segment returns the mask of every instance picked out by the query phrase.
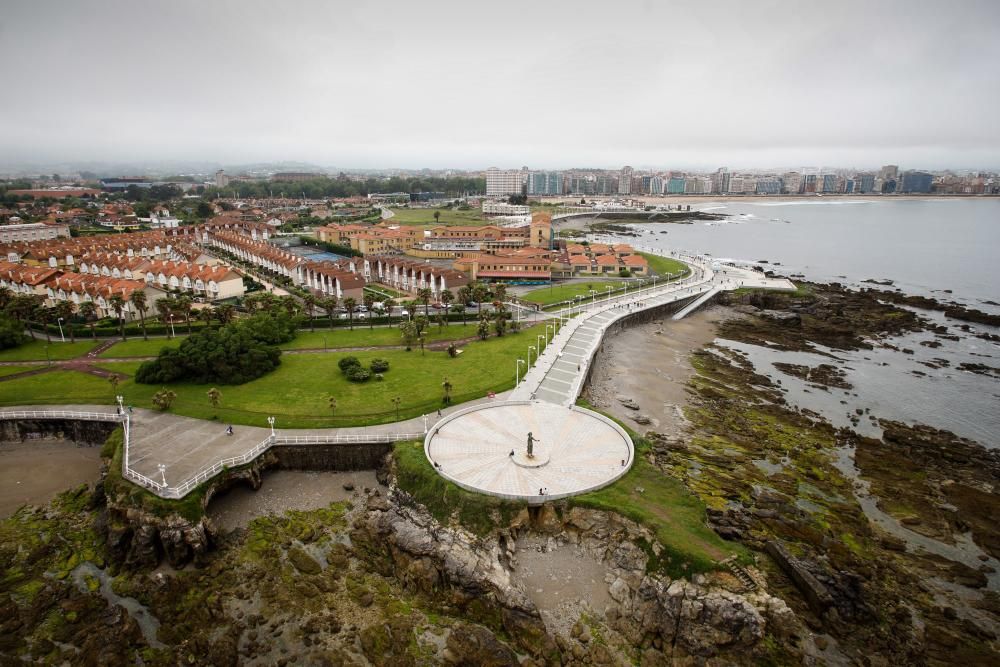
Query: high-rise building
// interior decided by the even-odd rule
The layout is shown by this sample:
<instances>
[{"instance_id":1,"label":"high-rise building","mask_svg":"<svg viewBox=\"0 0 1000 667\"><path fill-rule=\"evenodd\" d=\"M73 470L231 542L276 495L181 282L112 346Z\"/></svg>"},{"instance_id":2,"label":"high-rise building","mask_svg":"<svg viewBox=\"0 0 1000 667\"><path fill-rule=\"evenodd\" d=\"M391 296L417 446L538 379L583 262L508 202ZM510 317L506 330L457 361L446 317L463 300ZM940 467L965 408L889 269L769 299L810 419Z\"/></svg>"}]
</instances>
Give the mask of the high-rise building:
<instances>
[{"instance_id":1,"label":"high-rise building","mask_svg":"<svg viewBox=\"0 0 1000 667\"><path fill-rule=\"evenodd\" d=\"M667 194L684 194L685 190L685 178L676 176L670 178L667 183Z\"/></svg>"},{"instance_id":2,"label":"high-rise building","mask_svg":"<svg viewBox=\"0 0 1000 667\"><path fill-rule=\"evenodd\" d=\"M217 188L223 188L227 187L230 181L229 177L225 174L224 170L220 169L215 174L215 184Z\"/></svg>"},{"instance_id":3,"label":"high-rise building","mask_svg":"<svg viewBox=\"0 0 1000 667\"><path fill-rule=\"evenodd\" d=\"M729 185L730 175L726 167L721 167L712 175L712 192L720 194L727 193L729 190Z\"/></svg>"},{"instance_id":4,"label":"high-rise building","mask_svg":"<svg viewBox=\"0 0 1000 667\"><path fill-rule=\"evenodd\" d=\"M854 180L854 191L861 194L873 192L875 189L875 176L872 174L866 174L860 173L855 175Z\"/></svg>"},{"instance_id":5,"label":"high-rise building","mask_svg":"<svg viewBox=\"0 0 1000 667\"><path fill-rule=\"evenodd\" d=\"M655 195L663 194L664 190L664 180L662 176L656 175L651 177L650 182L649 190L650 194L657 194Z\"/></svg>"},{"instance_id":6,"label":"high-rise building","mask_svg":"<svg viewBox=\"0 0 1000 667\"><path fill-rule=\"evenodd\" d=\"M519 170L501 170L495 167L492 167L486 171L486 196L502 196L522 194L524 186L527 184L527 177L528 173L526 168Z\"/></svg>"},{"instance_id":7,"label":"high-rise building","mask_svg":"<svg viewBox=\"0 0 1000 667\"><path fill-rule=\"evenodd\" d=\"M559 172L531 172L528 178L528 195L559 195L563 194L562 184L563 182L563 175Z\"/></svg>"},{"instance_id":8,"label":"high-rise building","mask_svg":"<svg viewBox=\"0 0 1000 667\"><path fill-rule=\"evenodd\" d=\"M625 166L620 171L618 183L618 194L626 194L624 195L632 194L632 188L633 168L629 166Z\"/></svg>"},{"instance_id":9,"label":"high-rise building","mask_svg":"<svg viewBox=\"0 0 1000 667\"><path fill-rule=\"evenodd\" d=\"M782 192L789 194L799 194L802 190L802 173L791 171L789 172L785 172L782 176Z\"/></svg>"},{"instance_id":10,"label":"high-rise building","mask_svg":"<svg viewBox=\"0 0 1000 667\"><path fill-rule=\"evenodd\" d=\"M901 192L906 193L930 193L933 185L933 176L925 172L911 170L904 172L902 177Z\"/></svg>"},{"instance_id":11,"label":"high-rise building","mask_svg":"<svg viewBox=\"0 0 1000 667\"><path fill-rule=\"evenodd\" d=\"M898 165L887 165L880 168L879 176L884 182L889 181L896 181L899 177L899 169Z\"/></svg>"},{"instance_id":12,"label":"high-rise building","mask_svg":"<svg viewBox=\"0 0 1000 667\"><path fill-rule=\"evenodd\" d=\"M765 176L757 178L756 187L756 193L759 194L771 195L780 194L782 189L782 180L776 176Z\"/></svg>"},{"instance_id":13,"label":"high-rise building","mask_svg":"<svg viewBox=\"0 0 1000 667\"><path fill-rule=\"evenodd\" d=\"M595 188L594 193L600 195L608 195L615 194L618 190L618 180L617 182L613 176L601 175L596 178Z\"/></svg>"}]
</instances>

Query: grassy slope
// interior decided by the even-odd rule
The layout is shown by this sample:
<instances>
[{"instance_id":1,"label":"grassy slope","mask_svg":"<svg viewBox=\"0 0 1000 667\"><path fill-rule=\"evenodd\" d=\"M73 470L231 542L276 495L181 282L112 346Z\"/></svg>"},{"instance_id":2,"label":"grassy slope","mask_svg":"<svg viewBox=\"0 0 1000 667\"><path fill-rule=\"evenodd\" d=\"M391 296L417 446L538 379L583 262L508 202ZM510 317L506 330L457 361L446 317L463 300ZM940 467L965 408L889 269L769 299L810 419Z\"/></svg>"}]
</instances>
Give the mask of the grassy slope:
<instances>
[{"instance_id":1,"label":"grassy slope","mask_svg":"<svg viewBox=\"0 0 1000 667\"><path fill-rule=\"evenodd\" d=\"M645 253L638 253L642 256L647 259L651 270L660 275L682 272L686 275L690 270L688 266L680 261L651 254Z\"/></svg>"},{"instance_id":2,"label":"grassy slope","mask_svg":"<svg viewBox=\"0 0 1000 667\"><path fill-rule=\"evenodd\" d=\"M0 377L11 375L26 371L38 369L38 366L26 365L28 366L0 366Z\"/></svg>"},{"instance_id":3,"label":"grassy slope","mask_svg":"<svg viewBox=\"0 0 1000 667\"><path fill-rule=\"evenodd\" d=\"M169 387L178 394L171 411L188 416L210 419L214 416L237 424L266 425L266 416L277 415L279 427L322 427L371 424L396 421L396 414L390 398L402 397L399 416L404 419L437 410L442 398L441 382L447 376L453 385L453 397L456 402L481 397L491 390L500 392L513 386L515 357L523 354L531 339L524 332L465 345L461 355L453 359L446 352L387 350L354 353L366 366L375 356L389 360L390 368L382 382L372 380L364 384L349 383L338 370L337 361L344 355L333 353L286 355L277 370L258 380L239 386L219 386L223 396L220 409L213 409L205 396L210 386L178 382ZM0 404L112 403L114 392L107 380L75 371L54 371L49 373L0 383ZM155 385L138 385L130 379L119 384L117 392L125 396L128 403L140 407L151 407L151 396L162 387ZM138 367L139 362L108 362L99 366L131 376ZM328 404L329 396L337 397L336 417L331 416Z\"/></svg>"},{"instance_id":4,"label":"grassy slope","mask_svg":"<svg viewBox=\"0 0 1000 667\"><path fill-rule=\"evenodd\" d=\"M369 328L367 324L362 324L353 329L320 330L313 332L301 329L295 339L279 347L283 349L315 349L349 347L382 346L397 346L403 344L400 330L397 326ZM433 324L425 331L426 342L461 339L475 337L477 326L473 324L463 326L458 322L443 327Z\"/></svg>"},{"instance_id":5,"label":"grassy slope","mask_svg":"<svg viewBox=\"0 0 1000 667\"><path fill-rule=\"evenodd\" d=\"M618 280L596 280L591 281L551 286L530 291L522 297L525 301L546 305L571 299L578 295L585 296L589 299L593 296L588 292L592 289L598 292L596 296L598 300L607 296L607 288L611 286L612 290L621 289L624 285L624 281Z\"/></svg>"},{"instance_id":6,"label":"grassy slope","mask_svg":"<svg viewBox=\"0 0 1000 667\"><path fill-rule=\"evenodd\" d=\"M0 361L46 360L46 345L48 345L48 357L52 360L64 360L84 355L98 344L91 340L79 340L75 343L65 342L59 342L57 338L50 344L43 340L30 341L17 347L0 351Z\"/></svg>"}]
</instances>

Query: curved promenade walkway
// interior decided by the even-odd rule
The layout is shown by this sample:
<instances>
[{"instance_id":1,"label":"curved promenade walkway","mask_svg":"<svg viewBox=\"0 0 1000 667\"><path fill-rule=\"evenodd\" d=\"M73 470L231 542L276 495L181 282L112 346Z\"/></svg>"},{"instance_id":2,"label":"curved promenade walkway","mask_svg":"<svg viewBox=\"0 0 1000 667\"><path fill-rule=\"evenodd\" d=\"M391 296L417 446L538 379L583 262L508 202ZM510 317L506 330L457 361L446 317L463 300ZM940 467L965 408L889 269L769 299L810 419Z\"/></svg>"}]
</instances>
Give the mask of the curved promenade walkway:
<instances>
[{"instance_id":1,"label":"curved promenade walkway","mask_svg":"<svg viewBox=\"0 0 1000 667\"><path fill-rule=\"evenodd\" d=\"M233 436L225 435L225 424L138 408L124 420L127 428L127 460L122 474L164 498L180 498L227 467L246 464L271 447L292 444L371 443L424 438L437 419L429 416L378 426L333 429L276 430L238 425ZM692 274L685 280L647 288L608 299L595 298L579 306L548 314L553 323L545 330L554 332L537 361L514 390L443 410L442 428L448 421L448 414L468 410L472 406L518 400L527 409L542 402L561 407L572 406L580 391L592 359L609 325L632 313L719 290L749 287L791 290L796 288L790 281L765 278L760 272L726 267L724 271L713 271L706 261L691 257L680 257L692 266ZM42 413L49 413L51 419L66 419L65 411L103 413L109 422L124 419L108 406L34 406L0 408L3 413L31 411L43 419ZM551 466L552 479L532 477L528 490L537 482L553 490L565 488L566 496L578 491L558 479L559 466ZM621 469L621 443L614 434L607 437L609 461L617 460ZM523 424L511 424L511 430L521 438L530 430L532 419L525 419ZM602 478L613 480L615 470L610 470Z\"/></svg>"}]
</instances>

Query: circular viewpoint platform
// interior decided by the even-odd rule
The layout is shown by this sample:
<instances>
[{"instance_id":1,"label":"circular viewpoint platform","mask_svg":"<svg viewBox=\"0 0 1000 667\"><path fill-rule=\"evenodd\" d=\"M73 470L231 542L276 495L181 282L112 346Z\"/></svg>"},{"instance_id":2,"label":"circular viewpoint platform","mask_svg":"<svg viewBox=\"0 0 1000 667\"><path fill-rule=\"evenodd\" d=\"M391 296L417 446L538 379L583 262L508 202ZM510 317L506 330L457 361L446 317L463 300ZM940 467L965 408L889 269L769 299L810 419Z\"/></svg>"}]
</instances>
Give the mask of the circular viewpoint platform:
<instances>
[{"instance_id":1,"label":"circular viewpoint platform","mask_svg":"<svg viewBox=\"0 0 1000 667\"><path fill-rule=\"evenodd\" d=\"M600 414L574 406L569 408L539 401L508 401L495 404L478 405L452 414L435 424L427 434L424 445L425 454L438 473L464 489L507 499L538 503L579 494L604 487L625 474L633 463L634 449L630 437L618 424ZM532 438L530 456L528 450L528 433Z\"/></svg>"}]
</instances>

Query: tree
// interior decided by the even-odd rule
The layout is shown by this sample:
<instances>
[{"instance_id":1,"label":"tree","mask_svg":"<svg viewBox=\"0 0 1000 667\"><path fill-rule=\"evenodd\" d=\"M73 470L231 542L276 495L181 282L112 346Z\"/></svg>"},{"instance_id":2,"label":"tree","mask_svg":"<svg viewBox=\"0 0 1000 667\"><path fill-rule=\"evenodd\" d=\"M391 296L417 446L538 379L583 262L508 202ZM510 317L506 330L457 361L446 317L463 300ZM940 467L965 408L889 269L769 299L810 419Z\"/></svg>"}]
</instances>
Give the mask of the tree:
<instances>
[{"instance_id":1,"label":"tree","mask_svg":"<svg viewBox=\"0 0 1000 667\"><path fill-rule=\"evenodd\" d=\"M494 327L497 337L502 337L506 331L507 321L506 313L498 310L495 316Z\"/></svg>"},{"instance_id":2,"label":"tree","mask_svg":"<svg viewBox=\"0 0 1000 667\"><path fill-rule=\"evenodd\" d=\"M466 318L465 314L466 312L466 308L464 304L457 304L451 308L452 311L461 314L463 327L466 325Z\"/></svg>"},{"instance_id":3,"label":"tree","mask_svg":"<svg viewBox=\"0 0 1000 667\"><path fill-rule=\"evenodd\" d=\"M127 340L125 332L125 327L124 312L126 307L126 303L123 297L119 294L115 294L110 298L109 303L116 313L119 320L121 337L123 341Z\"/></svg>"},{"instance_id":4,"label":"tree","mask_svg":"<svg viewBox=\"0 0 1000 667\"><path fill-rule=\"evenodd\" d=\"M50 309L40 305L36 305L34 309L36 318L43 326L46 336L47 342L51 342L51 336L47 325L51 322L52 317L52 313Z\"/></svg>"},{"instance_id":5,"label":"tree","mask_svg":"<svg viewBox=\"0 0 1000 667\"><path fill-rule=\"evenodd\" d=\"M435 211L433 215L436 224L437 223L438 223L440 219L440 211Z\"/></svg>"},{"instance_id":6,"label":"tree","mask_svg":"<svg viewBox=\"0 0 1000 667\"><path fill-rule=\"evenodd\" d=\"M223 304L216 309L215 313L221 324L225 325L233 321L236 314L236 308L231 304Z\"/></svg>"},{"instance_id":7,"label":"tree","mask_svg":"<svg viewBox=\"0 0 1000 667\"><path fill-rule=\"evenodd\" d=\"M363 295L363 302L368 311L368 319L371 330L373 328L374 316L373 318L374 312L373 308L376 301L374 295L366 291Z\"/></svg>"},{"instance_id":8,"label":"tree","mask_svg":"<svg viewBox=\"0 0 1000 667\"><path fill-rule=\"evenodd\" d=\"M113 394L117 395L118 386L119 386L120 379L117 374L112 373L108 378L108 381L112 389Z\"/></svg>"},{"instance_id":9,"label":"tree","mask_svg":"<svg viewBox=\"0 0 1000 667\"><path fill-rule=\"evenodd\" d=\"M400 323L400 327L402 338L407 352L410 351L414 342L418 339L419 333L415 322L411 319Z\"/></svg>"},{"instance_id":10,"label":"tree","mask_svg":"<svg viewBox=\"0 0 1000 667\"><path fill-rule=\"evenodd\" d=\"M467 285L459 288L457 297L459 302L463 305L468 304L472 299L472 289Z\"/></svg>"},{"instance_id":11,"label":"tree","mask_svg":"<svg viewBox=\"0 0 1000 667\"><path fill-rule=\"evenodd\" d=\"M397 396L391 399L391 401L395 407L396 416L396 420L399 421L399 411L402 398Z\"/></svg>"},{"instance_id":12,"label":"tree","mask_svg":"<svg viewBox=\"0 0 1000 667\"><path fill-rule=\"evenodd\" d=\"M327 296L321 300L320 305L327 315L332 329L334 322L334 315L337 309L338 301L336 296Z\"/></svg>"},{"instance_id":13,"label":"tree","mask_svg":"<svg viewBox=\"0 0 1000 667\"><path fill-rule=\"evenodd\" d=\"M204 321L206 327L210 326L212 321L215 316L214 308L207 306L199 311L199 318Z\"/></svg>"},{"instance_id":14,"label":"tree","mask_svg":"<svg viewBox=\"0 0 1000 667\"><path fill-rule=\"evenodd\" d=\"M485 286L477 282L472 289L473 298L477 303L477 315L481 316L482 312L482 301L486 299L488 295L488 291Z\"/></svg>"},{"instance_id":15,"label":"tree","mask_svg":"<svg viewBox=\"0 0 1000 667\"><path fill-rule=\"evenodd\" d=\"M506 301L507 295L507 286L503 283L495 283L492 285L494 297L494 300L499 302L502 304Z\"/></svg>"},{"instance_id":16,"label":"tree","mask_svg":"<svg viewBox=\"0 0 1000 667\"><path fill-rule=\"evenodd\" d=\"M73 303L67 300L68 301L61 301L57 303L55 309L57 317L64 321L69 332L71 342L75 342L75 332L71 321L74 315L75 307Z\"/></svg>"},{"instance_id":17,"label":"tree","mask_svg":"<svg viewBox=\"0 0 1000 667\"><path fill-rule=\"evenodd\" d=\"M480 339L485 341L488 337L490 328L489 324L489 320L486 318L480 318L477 330L477 333Z\"/></svg>"},{"instance_id":18,"label":"tree","mask_svg":"<svg viewBox=\"0 0 1000 667\"><path fill-rule=\"evenodd\" d=\"M222 399L222 394L220 390L214 387L207 391L207 396L211 404L214 409L218 409Z\"/></svg>"},{"instance_id":19,"label":"tree","mask_svg":"<svg viewBox=\"0 0 1000 667\"><path fill-rule=\"evenodd\" d=\"M444 391L443 400L444 405L450 405L451 401L451 393L453 388L452 384L446 376L442 383L443 393Z\"/></svg>"},{"instance_id":20,"label":"tree","mask_svg":"<svg viewBox=\"0 0 1000 667\"><path fill-rule=\"evenodd\" d=\"M429 312L428 310L430 301L433 296L433 292L428 288L418 289L416 301L423 304L425 313L424 312L425 317L429 317Z\"/></svg>"},{"instance_id":21,"label":"tree","mask_svg":"<svg viewBox=\"0 0 1000 667\"><path fill-rule=\"evenodd\" d=\"M96 305L91 301L84 301L80 306L79 310L81 315L87 323L90 328L92 336L92 339L96 339L95 323L97 311Z\"/></svg>"},{"instance_id":22,"label":"tree","mask_svg":"<svg viewBox=\"0 0 1000 667\"><path fill-rule=\"evenodd\" d=\"M175 392L164 388L154 394L152 398L152 402L155 407L162 411L168 410L177 396Z\"/></svg>"},{"instance_id":23,"label":"tree","mask_svg":"<svg viewBox=\"0 0 1000 667\"><path fill-rule=\"evenodd\" d=\"M204 219L204 218L208 218L214 215L214 210L212 206L208 203L204 201L200 201L197 206L195 213L197 217Z\"/></svg>"},{"instance_id":24,"label":"tree","mask_svg":"<svg viewBox=\"0 0 1000 667\"><path fill-rule=\"evenodd\" d=\"M347 297L344 301L344 307L347 309L350 329L353 330L353 318L354 312L357 306L356 300L352 297Z\"/></svg>"},{"instance_id":25,"label":"tree","mask_svg":"<svg viewBox=\"0 0 1000 667\"><path fill-rule=\"evenodd\" d=\"M337 406L337 399L331 395L328 400L328 405L331 411L331 415L335 417L335 413Z\"/></svg>"},{"instance_id":26,"label":"tree","mask_svg":"<svg viewBox=\"0 0 1000 667\"><path fill-rule=\"evenodd\" d=\"M288 317L291 318L295 316L299 311L300 307L295 297L289 295L285 295L279 298L279 305L284 309Z\"/></svg>"},{"instance_id":27,"label":"tree","mask_svg":"<svg viewBox=\"0 0 1000 667\"><path fill-rule=\"evenodd\" d=\"M0 310L6 309L8 305L10 305L15 296L13 291L8 287L4 286L0 286Z\"/></svg>"},{"instance_id":28,"label":"tree","mask_svg":"<svg viewBox=\"0 0 1000 667\"><path fill-rule=\"evenodd\" d=\"M23 334L23 328L17 320L2 314L0 317L0 349L5 349L18 346L29 339Z\"/></svg>"},{"instance_id":29,"label":"tree","mask_svg":"<svg viewBox=\"0 0 1000 667\"><path fill-rule=\"evenodd\" d=\"M188 296L184 295L179 297L175 300L175 304L178 311L184 318L186 325L188 334L192 333L191 323L192 303L193 305L192 299Z\"/></svg>"},{"instance_id":30,"label":"tree","mask_svg":"<svg viewBox=\"0 0 1000 667\"><path fill-rule=\"evenodd\" d=\"M145 317L148 307L147 297L145 291L137 290L132 293L132 302L139 313L142 331L144 340L148 340L145 322Z\"/></svg>"},{"instance_id":31,"label":"tree","mask_svg":"<svg viewBox=\"0 0 1000 667\"><path fill-rule=\"evenodd\" d=\"M167 328L166 330L168 338L169 339L173 337L173 329L167 326L172 320L174 305L174 300L171 298L161 298L156 301L154 305L158 313L159 318Z\"/></svg>"},{"instance_id":32,"label":"tree","mask_svg":"<svg viewBox=\"0 0 1000 667\"><path fill-rule=\"evenodd\" d=\"M316 296L310 293L303 297L303 302L308 313L310 324L310 330L315 332L314 321L314 312L317 302Z\"/></svg>"},{"instance_id":33,"label":"tree","mask_svg":"<svg viewBox=\"0 0 1000 667\"><path fill-rule=\"evenodd\" d=\"M454 294L450 290L446 289L441 292L439 297L441 301L445 308L445 313L450 312L450 305L454 300ZM446 320L447 323L447 317Z\"/></svg>"}]
</instances>

